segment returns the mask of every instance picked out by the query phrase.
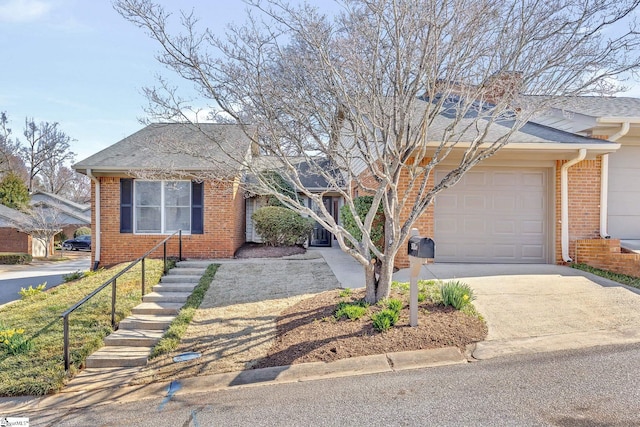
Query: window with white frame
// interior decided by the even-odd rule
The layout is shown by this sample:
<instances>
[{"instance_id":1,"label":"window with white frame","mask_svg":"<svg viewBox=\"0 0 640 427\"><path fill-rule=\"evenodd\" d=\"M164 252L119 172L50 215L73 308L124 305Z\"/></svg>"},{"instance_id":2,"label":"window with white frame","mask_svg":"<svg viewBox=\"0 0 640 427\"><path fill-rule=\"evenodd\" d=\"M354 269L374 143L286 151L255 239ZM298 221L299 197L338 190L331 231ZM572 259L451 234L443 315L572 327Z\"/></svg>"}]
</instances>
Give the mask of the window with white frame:
<instances>
[{"instance_id":1,"label":"window with white frame","mask_svg":"<svg viewBox=\"0 0 640 427\"><path fill-rule=\"evenodd\" d=\"M152 181L134 180L134 215L135 233L171 233L180 229L188 233L191 228L191 181Z\"/></svg>"}]
</instances>

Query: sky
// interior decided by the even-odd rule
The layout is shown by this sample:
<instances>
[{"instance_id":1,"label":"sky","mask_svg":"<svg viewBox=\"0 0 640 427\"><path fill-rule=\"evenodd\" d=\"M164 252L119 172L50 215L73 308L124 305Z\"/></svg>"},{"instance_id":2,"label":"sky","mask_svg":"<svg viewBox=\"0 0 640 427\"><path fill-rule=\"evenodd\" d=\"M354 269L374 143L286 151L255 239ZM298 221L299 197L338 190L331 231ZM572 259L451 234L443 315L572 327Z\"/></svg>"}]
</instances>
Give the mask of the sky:
<instances>
[{"instance_id":1,"label":"sky","mask_svg":"<svg viewBox=\"0 0 640 427\"><path fill-rule=\"evenodd\" d=\"M146 118L144 107L147 103L141 89L155 85L155 75L170 75L154 58L159 46L141 30L123 19L113 8L110 0L0 0L0 110L7 112L14 136L21 137L26 116L37 121L58 122L61 130L74 140L71 147L78 162L144 127L139 120ZM158 0L167 11L192 10L210 29L222 31L227 24L244 22L245 4L240 0ZM640 97L640 81L625 95Z\"/></svg>"},{"instance_id":2,"label":"sky","mask_svg":"<svg viewBox=\"0 0 640 427\"><path fill-rule=\"evenodd\" d=\"M169 74L154 58L158 46L140 29L123 19L113 8L110 0L0 0L0 107L0 111L7 111L14 136L21 137L26 116L37 121L58 122L60 129L73 139L72 150L79 161L118 141L142 128L139 118L146 118L143 108L147 103L141 89L154 85L156 74ZM245 5L239 0L167 0L159 2L169 11L190 10L195 7L196 14L211 28L224 28L227 23L244 21Z\"/></svg>"}]
</instances>

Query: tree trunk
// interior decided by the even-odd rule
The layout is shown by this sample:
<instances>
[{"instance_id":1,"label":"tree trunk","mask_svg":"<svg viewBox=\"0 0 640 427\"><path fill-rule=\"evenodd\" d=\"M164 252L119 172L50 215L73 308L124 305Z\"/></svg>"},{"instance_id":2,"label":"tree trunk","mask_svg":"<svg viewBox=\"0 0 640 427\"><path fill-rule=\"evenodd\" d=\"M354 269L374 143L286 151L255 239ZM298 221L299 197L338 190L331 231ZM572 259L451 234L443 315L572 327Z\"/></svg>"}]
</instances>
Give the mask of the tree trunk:
<instances>
[{"instance_id":1,"label":"tree trunk","mask_svg":"<svg viewBox=\"0 0 640 427\"><path fill-rule=\"evenodd\" d=\"M364 266L365 278L366 293L365 297L365 301L369 303L369 304L373 304L377 302L376 298L377 292L378 282L376 276L376 270L374 260L366 266Z\"/></svg>"},{"instance_id":2,"label":"tree trunk","mask_svg":"<svg viewBox=\"0 0 640 427\"><path fill-rule=\"evenodd\" d=\"M376 302L389 297L394 265L395 256L385 256L380 265L380 271L378 276L378 280L376 294Z\"/></svg>"}]
</instances>

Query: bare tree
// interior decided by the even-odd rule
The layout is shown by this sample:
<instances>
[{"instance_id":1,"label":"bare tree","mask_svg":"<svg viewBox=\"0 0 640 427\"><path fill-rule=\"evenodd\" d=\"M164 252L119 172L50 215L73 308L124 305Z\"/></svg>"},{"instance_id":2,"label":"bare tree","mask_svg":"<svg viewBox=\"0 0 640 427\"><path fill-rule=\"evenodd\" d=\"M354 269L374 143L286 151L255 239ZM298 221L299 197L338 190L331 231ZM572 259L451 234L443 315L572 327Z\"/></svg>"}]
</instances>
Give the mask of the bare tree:
<instances>
[{"instance_id":1,"label":"bare tree","mask_svg":"<svg viewBox=\"0 0 640 427\"><path fill-rule=\"evenodd\" d=\"M65 188L61 195L74 202L84 204L91 202L91 184L90 179L86 176L73 171L72 172L72 177L69 179Z\"/></svg>"},{"instance_id":2,"label":"bare tree","mask_svg":"<svg viewBox=\"0 0 640 427\"><path fill-rule=\"evenodd\" d=\"M62 165L68 161L73 161L75 154L69 150L71 138L58 128L58 123L41 122L40 124L36 124L33 119L25 119L25 124L24 135L26 140L24 145L21 148L21 153L26 164L29 170L28 187L30 192L34 191L34 185L38 177L45 181L43 184L47 187L55 187L57 179L56 176L59 172Z\"/></svg>"},{"instance_id":3,"label":"bare tree","mask_svg":"<svg viewBox=\"0 0 640 427\"><path fill-rule=\"evenodd\" d=\"M617 77L638 69L638 39L635 24L625 24L639 0L525 0L510 2L487 0L336 0L338 12L329 17L310 5L290 6L284 1L247 0L250 10L247 23L216 35L213 29L203 28L192 12L179 14L183 32L172 32L172 15L148 0L117 0L116 10L159 42L158 60L194 86L203 99L183 100L178 89L161 79L158 87L147 90L152 118L188 122L187 108L199 102L221 112L221 119L257 127L257 133L246 131L263 156L302 194L315 202L315 210L281 193L260 175L262 162L247 162L246 167L256 178L249 181L254 193L272 195L291 208L308 215L336 236L341 248L353 256L365 269L368 302L388 296L394 259L417 219L424 213L439 192L455 184L467 170L497 152L531 116L545 108L548 97L520 97L521 93L550 96L554 95L609 94L618 89ZM358 240L339 224L321 202L327 192L339 193L355 218L363 236ZM383 247L377 247L370 238L375 212L381 204L386 217ZM373 205L366 217L358 217L353 203L354 189L373 196ZM305 186L300 164L306 172L323 177L327 184L326 193L315 193ZM440 181L433 182L433 169L450 154L455 154L457 166ZM198 156L185 142L183 151Z\"/></svg>"},{"instance_id":4,"label":"bare tree","mask_svg":"<svg viewBox=\"0 0 640 427\"><path fill-rule=\"evenodd\" d=\"M30 235L39 241L45 249L45 257L49 258L49 249L56 234L60 233L66 224L64 219L65 217L62 211L59 207L51 205L42 205L33 205L29 210L24 211L26 216L22 219L14 221L16 228L25 233Z\"/></svg>"},{"instance_id":5,"label":"bare tree","mask_svg":"<svg viewBox=\"0 0 640 427\"><path fill-rule=\"evenodd\" d=\"M24 165L22 161L18 156L19 152L19 142L12 137L12 130L9 126L9 120L6 112L0 112L0 175L11 172L21 175L24 169Z\"/></svg>"}]
</instances>

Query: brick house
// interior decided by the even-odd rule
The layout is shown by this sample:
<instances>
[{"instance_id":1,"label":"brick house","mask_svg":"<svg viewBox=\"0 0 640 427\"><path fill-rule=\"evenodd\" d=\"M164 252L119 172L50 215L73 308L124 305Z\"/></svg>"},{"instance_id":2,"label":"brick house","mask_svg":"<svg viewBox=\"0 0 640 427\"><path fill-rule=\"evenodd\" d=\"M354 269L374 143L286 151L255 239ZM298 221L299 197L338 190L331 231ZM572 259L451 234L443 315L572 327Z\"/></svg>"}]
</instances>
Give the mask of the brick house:
<instances>
[{"instance_id":1,"label":"brick house","mask_svg":"<svg viewBox=\"0 0 640 427\"><path fill-rule=\"evenodd\" d=\"M91 204L79 204L58 195L42 191L36 191L31 194L30 204L33 206L45 206L55 209L59 212L58 217L58 221L65 224L60 234L56 236L56 241L64 240L68 238L73 238L75 230L81 227L91 227Z\"/></svg>"},{"instance_id":2,"label":"brick house","mask_svg":"<svg viewBox=\"0 0 640 427\"><path fill-rule=\"evenodd\" d=\"M432 237L436 243L435 262L502 263L565 263L576 260L576 245L578 241L599 237L601 211L600 204L600 184L603 180L601 166L602 156L615 152L621 145L599 138L592 138L530 122L509 137L509 143L494 155L484 160L467 172L457 184L440 192L435 198L433 203L414 225L422 235ZM472 129L467 129L469 135L464 134L452 151L430 174L429 186L437 182L457 165L465 148L474 137ZM441 113L430 125L426 146L438 146L453 118ZM508 121L498 121L490 129L484 142L496 141L510 130ZM396 259L396 267L408 267L408 258L405 251L400 250ZM346 132L342 138L354 138ZM407 174L400 182L400 192L403 180L409 179ZM409 216L401 214L401 221Z\"/></svg>"},{"instance_id":3,"label":"brick house","mask_svg":"<svg viewBox=\"0 0 640 427\"><path fill-rule=\"evenodd\" d=\"M33 237L17 228L14 222L28 222L28 217L22 212L0 204L0 252L9 252L26 253L36 257L41 257L46 255L46 248L42 240ZM53 249L53 242L49 242L49 254Z\"/></svg>"},{"instance_id":4,"label":"brick house","mask_svg":"<svg viewBox=\"0 0 640 427\"><path fill-rule=\"evenodd\" d=\"M94 266L98 264L108 266L139 257L177 229L183 229L183 258L230 258L245 241L245 198L239 184L242 172L236 165L244 158L250 156L250 141L239 126L214 124L191 126L180 124L152 124L80 162L72 166L75 170L90 177L92 181L92 259ZM168 249L175 253L177 243L173 241Z\"/></svg>"}]
</instances>

